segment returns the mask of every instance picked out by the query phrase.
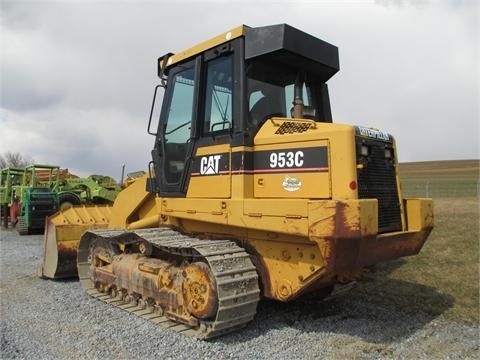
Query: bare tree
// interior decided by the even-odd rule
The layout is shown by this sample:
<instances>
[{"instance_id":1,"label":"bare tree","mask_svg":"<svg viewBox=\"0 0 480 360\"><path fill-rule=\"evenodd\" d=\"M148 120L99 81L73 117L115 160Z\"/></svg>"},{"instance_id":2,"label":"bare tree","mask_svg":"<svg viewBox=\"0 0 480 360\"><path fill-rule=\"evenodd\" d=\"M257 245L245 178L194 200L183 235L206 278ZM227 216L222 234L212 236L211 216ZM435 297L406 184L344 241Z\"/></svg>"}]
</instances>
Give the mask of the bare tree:
<instances>
[{"instance_id":1,"label":"bare tree","mask_svg":"<svg viewBox=\"0 0 480 360\"><path fill-rule=\"evenodd\" d=\"M22 168L28 165L33 164L34 161L32 157L22 155L18 152L7 152L2 155L4 156L0 155L0 168L13 167L18 168Z\"/></svg>"}]
</instances>

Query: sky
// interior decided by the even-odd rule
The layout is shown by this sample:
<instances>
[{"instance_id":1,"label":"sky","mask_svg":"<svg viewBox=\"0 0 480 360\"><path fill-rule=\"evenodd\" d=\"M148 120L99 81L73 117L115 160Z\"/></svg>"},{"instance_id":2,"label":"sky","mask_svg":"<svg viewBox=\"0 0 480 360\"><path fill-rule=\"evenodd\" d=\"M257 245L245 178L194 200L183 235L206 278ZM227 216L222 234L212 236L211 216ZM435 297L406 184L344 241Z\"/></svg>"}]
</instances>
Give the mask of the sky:
<instances>
[{"instance_id":1,"label":"sky","mask_svg":"<svg viewBox=\"0 0 480 360\"><path fill-rule=\"evenodd\" d=\"M147 168L154 139L146 130L154 87L159 83L156 73L156 58L169 52L176 53L242 24L253 27L286 23L339 47L340 70L328 83L334 122L375 127L393 134L397 142L399 162L479 158L479 81L479 21L480 7L476 0L404 1L400 0L354 1L313 0L169 1L42 1L0 0L0 154L17 151L39 163L59 165L78 175L101 174L120 179L123 163L127 173Z\"/></svg>"}]
</instances>

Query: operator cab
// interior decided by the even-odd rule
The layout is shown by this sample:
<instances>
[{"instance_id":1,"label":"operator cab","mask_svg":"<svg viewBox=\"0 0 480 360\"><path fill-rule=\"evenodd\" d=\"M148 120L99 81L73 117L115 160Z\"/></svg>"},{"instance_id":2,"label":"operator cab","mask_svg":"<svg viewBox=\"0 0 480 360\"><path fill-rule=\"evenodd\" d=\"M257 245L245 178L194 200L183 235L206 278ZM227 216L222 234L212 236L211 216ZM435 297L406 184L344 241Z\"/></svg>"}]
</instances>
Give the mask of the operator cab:
<instances>
[{"instance_id":1,"label":"operator cab","mask_svg":"<svg viewBox=\"0 0 480 360\"><path fill-rule=\"evenodd\" d=\"M190 177L197 172L207 175L226 171L229 164L213 159L213 163L202 166L194 163L198 148L224 144L231 146L252 146L255 135L266 120L274 117L310 119L321 122L332 122L327 86L325 82L338 71L338 51L336 47L285 24L255 28L242 26L176 55L168 54L159 59L159 73L165 92L157 132L150 132L151 118L149 124L149 133L157 137L152 155L154 166L155 178L149 181L148 190L166 196L178 197L185 196Z\"/></svg>"},{"instance_id":2,"label":"operator cab","mask_svg":"<svg viewBox=\"0 0 480 360\"><path fill-rule=\"evenodd\" d=\"M271 68L266 71L262 64L252 60L247 69L246 75L248 94L248 120L247 127L250 132L255 133L262 124L268 119L275 117L292 118L296 117L294 111L295 92L300 93L303 107L300 118L309 119L321 122L332 122L330 106L328 99L328 90L327 85L320 81L310 74L305 74L292 72L290 76L286 76L282 79L280 75L285 75L285 71L281 72ZM306 78L305 82L299 83L295 80L302 76Z\"/></svg>"}]
</instances>

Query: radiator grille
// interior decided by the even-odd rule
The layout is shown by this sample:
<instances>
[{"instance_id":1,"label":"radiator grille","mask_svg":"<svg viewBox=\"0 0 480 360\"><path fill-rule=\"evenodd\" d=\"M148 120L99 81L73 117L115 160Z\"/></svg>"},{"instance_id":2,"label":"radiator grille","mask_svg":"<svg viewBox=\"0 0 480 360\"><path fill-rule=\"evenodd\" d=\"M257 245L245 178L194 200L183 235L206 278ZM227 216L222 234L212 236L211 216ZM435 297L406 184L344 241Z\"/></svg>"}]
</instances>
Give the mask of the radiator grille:
<instances>
[{"instance_id":1,"label":"radiator grille","mask_svg":"<svg viewBox=\"0 0 480 360\"><path fill-rule=\"evenodd\" d=\"M357 137L357 164L361 165L357 169L359 197L360 199L374 198L378 200L379 228L379 233L382 233L402 230L400 201L396 181L394 152L391 144L384 142ZM368 155L362 155L361 146L368 148ZM386 158L386 148L391 153L391 158Z\"/></svg>"}]
</instances>

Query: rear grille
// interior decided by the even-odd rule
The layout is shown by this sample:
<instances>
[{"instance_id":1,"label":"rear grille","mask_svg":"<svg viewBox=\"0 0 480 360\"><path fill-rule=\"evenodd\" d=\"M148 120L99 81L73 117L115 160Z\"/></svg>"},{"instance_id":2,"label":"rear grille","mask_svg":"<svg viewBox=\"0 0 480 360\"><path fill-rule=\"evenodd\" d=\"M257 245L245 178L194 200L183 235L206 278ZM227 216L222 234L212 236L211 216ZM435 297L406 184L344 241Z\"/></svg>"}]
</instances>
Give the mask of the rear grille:
<instances>
[{"instance_id":1,"label":"rear grille","mask_svg":"<svg viewBox=\"0 0 480 360\"><path fill-rule=\"evenodd\" d=\"M311 123L307 123L299 121L295 121L297 122L286 122L282 123L275 133L276 134L281 135L285 134L302 133L308 130L312 125Z\"/></svg>"},{"instance_id":2,"label":"rear grille","mask_svg":"<svg viewBox=\"0 0 480 360\"><path fill-rule=\"evenodd\" d=\"M357 171L359 198L363 199L374 198L378 200L379 226L379 233L382 233L402 230L400 201L396 182L395 161L392 143L357 137L357 164L361 165ZM368 148L368 155L361 156L361 146ZM386 148L390 150L391 158L386 158L385 154Z\"/></svg>"}]
</instances>

